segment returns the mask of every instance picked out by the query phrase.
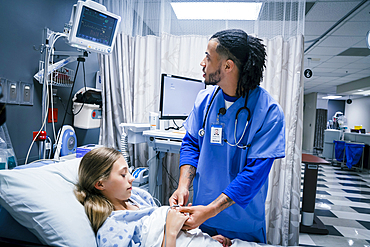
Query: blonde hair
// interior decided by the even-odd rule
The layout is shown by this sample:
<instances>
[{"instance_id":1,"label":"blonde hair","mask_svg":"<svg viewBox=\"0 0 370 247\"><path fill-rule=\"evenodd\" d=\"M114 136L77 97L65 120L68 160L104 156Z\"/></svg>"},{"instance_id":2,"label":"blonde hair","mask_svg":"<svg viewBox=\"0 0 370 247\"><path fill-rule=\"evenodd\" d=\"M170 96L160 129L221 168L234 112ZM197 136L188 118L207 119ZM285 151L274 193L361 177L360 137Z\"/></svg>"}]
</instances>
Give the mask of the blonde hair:
<instances>
[{"instance_id":1,"label":"blonde hair","mask_svg":"<svg viewBox=\"0 0 370 247\"><path fill-rule=\"evenodd\" d=\"M105 198L99 190L95 188L96 181L107 180L112 170L113 165L122 155L120 152L112 148L101 147L103 148L96 148L84 155L80 163L78 174L79 179L74 192L78 200L84 207L87 215L91 223L91 225L95 233L96 233L101 226L114 209L114 208L111 202Z\"/></svg>"}]
</instances>

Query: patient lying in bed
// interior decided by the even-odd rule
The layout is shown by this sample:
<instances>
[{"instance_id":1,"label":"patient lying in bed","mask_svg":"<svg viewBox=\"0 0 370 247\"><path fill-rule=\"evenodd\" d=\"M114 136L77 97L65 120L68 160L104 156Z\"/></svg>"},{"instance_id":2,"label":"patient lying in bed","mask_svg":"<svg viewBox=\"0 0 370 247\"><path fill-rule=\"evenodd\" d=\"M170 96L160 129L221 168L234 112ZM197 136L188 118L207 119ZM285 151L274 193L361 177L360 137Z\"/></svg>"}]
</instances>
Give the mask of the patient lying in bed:
<instances>
[{"instance_id":1,"label":"patient lying in bed","mask_svg":"<svg viewBox=\"0 0 370 247\"><path fill-rule=\"evenodd\" d=\"M120 152L110 148L99 148L91 151L82 158L79 169L79 181L76 187L75 194L79 201L84 205L86 214L90 220L97 237L98 246L214 246L230 246L232 241L220 235L212 237L203 233L198 229L192 230L187 232L181 231L182 226L189 216L182 213L177 209L166 206L158 208L150 194L143 190L132 187L133 177L129 172L127 164ZM241 241L234 240L236 244ZM246 242L242 246L248 246Z\"/></svg>"},{"instance_id":2,"label":"patient lying in bed","mask_svg":"<svg viewBox=\"0 0 370 247\"><path fill-rule=\"evenodd\" d=\"M0 203L2 207L0 213L0 237L13 240L27 241L25 246L29 246L33 243L51 246L88 247L97 247L96 234L91 227L91 223L86 213L86 202L84 207L76 198L74 191L78 183L78 175L81 159L71 155L59 162L49 161L42 161L32 164L20 166L24 169L0 170ZM168 207L156 207L150 195L144 191L133 188L130 199L134 204L139 210L112 210L105 213L104 219L94 219L101 224L97 227L110 232L111 227L113 232L117 233L117 239L123 238L122 233L130 230L134 233L140 226L126 227L117 222L121 229L114 229L114 225L110 226L108 219L114 222L120 213L131 212L138 213L146 208L155 208L150 215L137 220L141 225L141 246L161 246L164 234L166 218ZM179 231L176 240L176 246L185 246L188 242L190 246L221 246L221 244L199 230L195 229L187 232ZM180 220L170 215L177 210L168 210L167 224L172 226L170 231L179 229L177 224L182 224L183 214L179 216ZM268 246L263 244L250 243L232 240L232 246ZM122 214L122 219L128 223L135 222L127 216L124 220ZM168 219L174 219L174 224L168 223ZM86 166L92 170L93 162ZM104 242L103 232L99 242ZM131 214L131 217L140 217L139 215ZM107 235L106 240L114 239ZM107 223L102 224L108 216ZM90 177L95 181L100 179ZM132 239L134 247L136 242ZM106 171L108 175L112 171ZM169 247L169 242L165 245Z\"/></svg>"}]
</instances>

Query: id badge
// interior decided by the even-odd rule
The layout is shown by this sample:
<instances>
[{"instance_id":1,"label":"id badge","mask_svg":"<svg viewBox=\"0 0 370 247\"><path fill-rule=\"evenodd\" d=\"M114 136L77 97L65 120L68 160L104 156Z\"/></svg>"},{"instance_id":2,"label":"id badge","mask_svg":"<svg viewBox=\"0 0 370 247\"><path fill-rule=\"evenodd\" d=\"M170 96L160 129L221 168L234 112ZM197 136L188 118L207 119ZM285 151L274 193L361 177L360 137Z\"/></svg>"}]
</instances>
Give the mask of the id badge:
<instances>
[{"instance_id":1,"label":"id badge","mask_svg":"<svg viewBox=\"0 0 370 247\"><path fill-rule=\"evenodd\" d=\"M219 145L223 145L223 137L222 139L223 133L223 128L221 124L213 124L211 127L210 143L213 144Z\"/></svg>"}]
</instances>

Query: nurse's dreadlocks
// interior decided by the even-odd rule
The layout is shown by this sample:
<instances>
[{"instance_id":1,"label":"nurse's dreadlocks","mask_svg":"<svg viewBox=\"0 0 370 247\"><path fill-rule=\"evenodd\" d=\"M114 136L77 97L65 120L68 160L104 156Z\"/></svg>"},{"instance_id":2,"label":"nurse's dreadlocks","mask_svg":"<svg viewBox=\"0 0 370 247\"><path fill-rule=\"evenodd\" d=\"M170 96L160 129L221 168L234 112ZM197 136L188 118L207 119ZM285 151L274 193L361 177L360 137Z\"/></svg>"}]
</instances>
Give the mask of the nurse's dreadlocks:
<instances>
[{"instance_id":1,"label":"nurse's dreadlocks","mask_svg":"<svg viewBox=\"0 0 370 247\"><path fill-rule=\"evenodd\" d=\"M219 55L227 59L231 59L236 65L240 72L240 74L236 93L238 97L240 96L244 97L249 90L254 89L259 86L263 76L263 71L265 67L265 63L266 51L261 39L247 35L243 30L235 29L219 31L210 38L215 39L218 43L216 50Z\"/></svg>"}]
</instances>

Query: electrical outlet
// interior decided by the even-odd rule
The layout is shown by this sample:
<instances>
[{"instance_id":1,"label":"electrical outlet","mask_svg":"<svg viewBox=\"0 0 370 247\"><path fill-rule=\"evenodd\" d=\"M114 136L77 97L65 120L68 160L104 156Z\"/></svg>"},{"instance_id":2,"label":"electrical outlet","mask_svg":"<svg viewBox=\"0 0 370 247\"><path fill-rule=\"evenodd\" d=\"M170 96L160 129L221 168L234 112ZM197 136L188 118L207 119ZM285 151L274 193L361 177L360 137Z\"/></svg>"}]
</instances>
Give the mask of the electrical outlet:
<instances>
[{"instance_id":1,"label":"electrical outlet","mask_svg":"<svg viewBox=\"0 0 370 247\"><path fill-rule=\"evenodd\" d=\"M7 84L8 89L7 90L8 96L7 103L10 104L19 104L20 99L19 94L19 87L20 83L15 81L8 81L8 86Z\"/></svg>"},{"instance_id":2,"label":"electrical outlet","mask_svg":"<svg viewBox=\"0 0 370 247\"><path fill-rule=\"evenodd\" d=\"M31 91L30 91L31 89L29 85L25 85L23 92L23 100L24 102L28 102L30 101Z\"/></svg>"},{"instance_id":3,"label":"electrical outlet","mask_svg":"<svg viewBox=\"0 0 370 247\"><path fill-rule=\"evenodd\" d=\"M13 83L10 83L9 99L12 101L16 101L17 99L17 84Z\"/></svg>"},{"instance_id":4,"label":"electrical outlet","mask_svg":"<svg viewBox=\"0 0 370 247\"><path fill-rule=\"evenodd\" d=\"M22 82L21 83L20 88L21 86L20 97L21 105L33 105L33 85L32 83Z\"/></svg>"}]
</instances>

